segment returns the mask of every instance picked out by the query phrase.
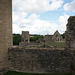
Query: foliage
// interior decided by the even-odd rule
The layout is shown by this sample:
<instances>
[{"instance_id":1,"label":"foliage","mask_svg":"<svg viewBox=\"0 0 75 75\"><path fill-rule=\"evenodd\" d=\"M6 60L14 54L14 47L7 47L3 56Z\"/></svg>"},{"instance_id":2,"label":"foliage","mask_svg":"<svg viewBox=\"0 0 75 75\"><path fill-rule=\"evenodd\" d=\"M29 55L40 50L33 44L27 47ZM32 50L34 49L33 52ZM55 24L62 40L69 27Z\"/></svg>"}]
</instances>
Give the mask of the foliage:
<instances>
[{"instance_id":1,"label":"foliage","mask_svg":"<svg viewBox=\"0 0 75 75\"><path fill-rule=\"evenodd\" d=\"M13 34L13 45L19 45L19 42L21 42L21 35L19 34ZM30 37L30 41L35 41L39 39L40 38L44 38L44 36L42 35L29 35L34 37Z\"/></svg>"},{"instance_id":2,"label":"foliage","mask_svg":"<svg viewBox=\"0 0 75 75\"><path fill-rule=\"evenodd\" d=\"M44 38L44 36L42 35L31 35L34 37L30 37L30 41L35 41L39 39L40 38Z\"/></svg>"},{"instance_id":3,"label":"foliage","mask_svg":"<svg viewBox=\"0 0 75 75\"><path fill-rule=\"evenodd\" d=\"M13 45L19 45L19 42L21 42L21 35L19 34L13 34Z\"/></svg>"},{"instance_id":4,"label":"foliage","mask_svg":"<svg viewBox=\"0 0 75 75\"><path fill-rule=\"evenodd\" d=\"M64 40L65 37L65 33L64 33L61 35Z\"/></svg>"}]
</instances>

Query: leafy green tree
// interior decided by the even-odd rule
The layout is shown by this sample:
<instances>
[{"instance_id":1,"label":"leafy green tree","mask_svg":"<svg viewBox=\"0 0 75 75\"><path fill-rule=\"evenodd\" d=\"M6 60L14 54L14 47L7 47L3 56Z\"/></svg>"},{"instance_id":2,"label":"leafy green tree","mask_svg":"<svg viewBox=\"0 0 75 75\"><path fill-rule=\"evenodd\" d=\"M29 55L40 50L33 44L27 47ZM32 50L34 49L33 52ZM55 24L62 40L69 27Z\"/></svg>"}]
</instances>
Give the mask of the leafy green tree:
<instances>
[{"instance_id":1,"label":"leafy green tree","mask_svg":"<svg viewBox=\"0 0 75 75\"><path fill-rule=\"evenodd\" d=\"M61 35L64 40L65 37L65 33L64 33Z\"/></svg>"},{"instance_id":2,"label":"leafy green tree","mask_svg":"<svg viewBox=\"0 0 75 75\"><path fill-rule=\"evenodd\" d=\"M21 35L19 34L13 34L13 45L19 45L19 42L21 42Z\"/></svg>"},{"instance_id":3,"label":"leafy green tree","mask_svg":"<svg viewBox=\"0 0 75 75\"><path fill-rule=\"evenodd\" d=\"M13 34L13 45L19 45L19 42L21 42L21 35L19 34ZM30 37L30 41L35 41L39 39L40 38L44 38L44 36L42 35L30 35L34 37Z\"/></svg>"},{"instance_id":4,"label":"leafy green tree","mask_svg":"<svg viewBox=\"0 0 75 75\"><path fill-rule=\"evenodd\" d=\"M35 41L39 39L40 38L44 38L44 36L42 35L31 35L34 37L30 37L30 41Z\"/></svg>"}]
</instances>

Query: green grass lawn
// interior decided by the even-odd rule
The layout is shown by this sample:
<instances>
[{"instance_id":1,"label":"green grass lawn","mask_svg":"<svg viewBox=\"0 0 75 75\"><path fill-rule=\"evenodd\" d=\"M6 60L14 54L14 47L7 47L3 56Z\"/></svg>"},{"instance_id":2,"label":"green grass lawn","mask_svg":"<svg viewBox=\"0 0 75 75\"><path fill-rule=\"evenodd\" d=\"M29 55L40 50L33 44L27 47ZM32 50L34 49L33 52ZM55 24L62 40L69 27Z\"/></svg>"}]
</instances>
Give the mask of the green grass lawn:
<instances>
[{"instance_id":1,"label":"green grass lawn","mask_svg":"<svg viewBox=\"0 0 75 75\"><path fill-rule=\"evenodd\" d=\"M24 73L12 71L9 71L3 75L73 75L71 73L65 74L36 74L28 73Z\"/></svg>"},{"instance_id":2,"label":"green grass lawn","mask_svg":"<svg viewBox=\"0 0 75 75\"><path fill-rule=\"evenodd\" d=\"M65 48L65 42L49 42L46 44L52 45L50 46L61 48Z\"/></svg>"}]
</instances>

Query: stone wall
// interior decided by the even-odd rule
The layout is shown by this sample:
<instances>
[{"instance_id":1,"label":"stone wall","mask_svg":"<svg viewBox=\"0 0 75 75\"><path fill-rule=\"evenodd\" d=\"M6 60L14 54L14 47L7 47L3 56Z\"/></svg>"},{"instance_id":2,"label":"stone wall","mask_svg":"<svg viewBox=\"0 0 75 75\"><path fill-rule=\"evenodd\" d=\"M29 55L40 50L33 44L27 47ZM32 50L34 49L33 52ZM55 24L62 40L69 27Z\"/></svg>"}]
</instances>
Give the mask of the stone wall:
<instances>
[{"instance_id":1,"label":"stone wall","mask_svg":"<svg viewBox=\"0 0 75 75\"><path fill-rule=\"evenodd\" d=\"M23 47L30 43L29 31L22 31L21 43L20 41L19 46L19 47Z\"/></svg>"},{"instance_id":2,"label":"stone wall","mask_svg":"<svg viewBox=\"0 0 75 75\"><path fill-rule=\"evenodd\" d=\"M8 64L7 60L8 62L8 48L12 46L12 0L0 0L0 72L3 71L7 70L8 65L6 64Z\"/></svg>"},{"instance_id":3,"label":"stone wall","mask_svg":"<svg viewBox=\"0 0 75 75\"><path fill-rule=\"evenodd\" d=\"M61 34L57 31L53 34L52 39L53 40L57 42L63 41Z\"/></svg>"},{"instance_id":4,"label":"stone wall","mask_svg":"<svg viewBox=\"0 0 75 75\"><path fill-rule=\"evenodd\" d=\"M75 75L75 16L71 17L68 19L68 21L66 35L66 48L65 50L61 50L60 48L60 50L56 49L45 48L39 49L41 48L34 49L14 48L10 48L8 52L8 58L10 65L9 70L21 72L34 73L66 73L73 72L74 74Z\"/></svg>"},{"instance_id":5,"label":"stone wall","mask_svg":"<svg viewBox=\"0 0 75 75\"><path fill-rule=\"evenodd\" d=\"M53 41L52 38L53 35L45 35L44 38L45 42L52 42Z\"/></svg>"},{"instance_id":6,"label":"stone wall","mask_svg":"<svg viewBox=\"0 0 75 75\"><path fill-rule=\"evenodd\" d=\"M57 30L53 35L45 35L44 38L45 42L50 42L54 41L55 42L59 42L64 41L64 40L61 35Z\"/></svg>"},{"instance_id":7,"label":"stone wall","mask_svg":"<svg viewBox=\"0 0 75 75\"><path fill-rule=\"evenodd\" d=\"M71 16L68 20L67 28L66 35L66 49L73 50L75 50L75 16Z\"/></svg>"},{"instance_id":8,"label":"stone wall","mask_svg":"<svg viewBox=\"0 0 75 75\"><path fill-rule=\"evenodd\" d=\"M22 31L22 35L21 42L28 43L30 43L29 36L29 31Z\"/></svg>"},{"instance_id":9,"label":"stone wall","mask_svg":"<svg viewBox=\"0 0 75 75\"><path fill-rule=\"evenodd\" d=\"M68 73L72 71L73 69L75 72L75 60L74 62L75 58L75 51L65 50L58 50L44 49L30 49L16 48L10 48L8 53L9 55L8 59L10 63L10 70L21 72L32 73Z\"/></svg>"},{"instance_id":10,"label":"stone wall","mask_svg":"<svg viewBox=\"0 0 75 75\"><path fill-rule=\"evenodd\" d=\"M1 9L0 14L0 72L4 72L9 69L9 70L14 71L24 72L33 73L68 73L72 71L75 72L75 16L71 16L68 20L66 35L66 50L62 50L50 49L43 49L45 48L39 49L28 49L24 48L26 49L20 48L9 48L10 47L12 47L12 0L0 0L0 11ZM29 34L26 34L26 35L28 38ZM26 40L28 43L28 39L27 37ZM10 49L8 51L8 48ZM8 65L9 62L9 67Z\"/></svg>"}]
</instances>

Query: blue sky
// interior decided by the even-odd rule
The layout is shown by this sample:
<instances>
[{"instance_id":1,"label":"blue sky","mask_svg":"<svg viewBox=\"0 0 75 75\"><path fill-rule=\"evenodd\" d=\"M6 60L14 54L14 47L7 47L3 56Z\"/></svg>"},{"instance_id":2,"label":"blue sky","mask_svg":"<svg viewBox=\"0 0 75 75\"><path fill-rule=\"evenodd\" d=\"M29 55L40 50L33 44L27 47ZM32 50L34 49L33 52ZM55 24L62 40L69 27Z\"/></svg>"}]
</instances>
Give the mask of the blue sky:
<instances>
[{"instance_id":1,"label":"blue sky","mask_svg":"<svg viewBox=\"0 0 75 75\"><path fill-rule=\"evenodd\" d=\"M65 32L66 28L67 20L69 17L70 16L75 16L75 7L74 9L75 5L75 0L13 0L12 4L13 6L13 10L12 8L13 12L13 15L12 13L13 19L13 33L17 33L21 34L22 31L29 31L31 35L32 34L40 34L44 35L49 34L53 34L57 29L61 34Z\"/></svg>"}]
</instances>

